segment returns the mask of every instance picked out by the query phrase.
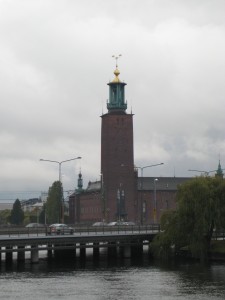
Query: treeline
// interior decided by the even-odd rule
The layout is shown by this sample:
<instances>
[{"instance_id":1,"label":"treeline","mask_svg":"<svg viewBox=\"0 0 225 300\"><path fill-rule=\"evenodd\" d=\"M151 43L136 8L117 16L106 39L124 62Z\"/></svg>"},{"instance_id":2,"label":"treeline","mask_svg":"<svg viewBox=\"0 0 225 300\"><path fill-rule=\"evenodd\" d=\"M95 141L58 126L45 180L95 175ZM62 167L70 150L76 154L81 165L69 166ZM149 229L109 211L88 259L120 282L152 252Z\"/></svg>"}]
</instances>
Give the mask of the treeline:
<instances>
[{"instance_id":1,"label":"treeline","mask_svg":"<svg viewBox=\"0 0 225 300\"><path fill-rule=\"evenodd\" d=\"M32 209L32 211L28 211L24 212L21 206L21 203L19 199L15 200L12 210L7 209L0 212L0 224L3 225L9 224L16 225L25 225L29 223L40 223L44 224L45 223L49 224L54 223L59 223L61 219L63 210L62 211L63 199L63 194L62 185L60 181L55 181L49 189L48 194L47 200L41 209L37 208Z\"/></svg>"},{"instance_id":2,"label":"treeline","mask_svg":"<svg viewBox=\"0 0 225 300\"><path fill-rule=\"evenodd\" d=\"M44 217L45 211L44 213L45 208L37 212L37 210L35 207L32 211L28 211L24 212L21 206L21 203L19 199L16 199L13 205L13 206L12 210L8 209L7 209L0 211L0 225L25 225L29 223L37 223L37 213L38 215L38 220L41 224L45 222L45 215Z\"/></svg>"},{"instance_id":3,"label":"treeline","mask_svg":"<svg viewBox=\"0 0 225 300\"><path fill-rule=\"evenodd\" d=\"M213 234L214 231L219 230L225 231L225 180L220 177L197 177L181 185L178 189L176 200L177 204L177 209L174 211L168 211L162 215L161 222L161 233L157 235L152 244L152 250L154 255L161 258L168 258L182 250L188 251L191 255L193 257L203 260L207 259L212 242Z\"/></svg>"}]
</instances>

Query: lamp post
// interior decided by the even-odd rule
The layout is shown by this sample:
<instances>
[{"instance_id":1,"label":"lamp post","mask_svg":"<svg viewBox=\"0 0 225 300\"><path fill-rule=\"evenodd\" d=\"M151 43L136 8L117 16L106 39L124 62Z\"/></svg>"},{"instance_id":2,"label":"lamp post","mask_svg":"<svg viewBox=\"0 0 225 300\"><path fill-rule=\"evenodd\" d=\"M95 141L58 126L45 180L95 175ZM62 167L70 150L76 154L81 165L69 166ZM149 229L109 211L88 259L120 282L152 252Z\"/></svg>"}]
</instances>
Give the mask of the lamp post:
<instances>
[{"instance_id":1,"label":"lamp post","mask_svg":"<svg viewBox=\"0 0 225 300\"><path fill-rule=\"evenodd\" d=\"M156 211L157 212L156 197L156 183L158 180L156 177L154 180L154 203L153 216L154 224L156 224L157 215Z\"/></svg>"},{"instance_id":2,"label":"lamp post","mask_svg":"<svg viewBox=\"0 0 225 300\"><path fill-rule=\"evenodd\" d=\"M141 193L141 225L143 225L143 194L142 196L143 192L143 173L144 169L157 166L165 164L163 163L159 163L157 164L144 166L142 167L136 167L136 168L141 170L141 183L140 187Z\"/></svg>"},{"instance_id":3,"label":"lamp post","mask_svg":"<svg viewBox=\"0 0 225 300\"><path fill-rule=\"evenodd\" d=\"M101 189L101 196L102 206L103 218L103 222L106 222L106 208L105 197L104 182L103 173L100 173L100 177Z\"/></svg>"},{"instance_id":4,"label":"lamp post","mask_svg":"<svg viewBox=\"0 0 225 300\"><path fill-rule=\"evenodd\" d=\"M64 204L63 193L63 189L61 179L61 166L63 163L79 159L81 159L81 157L75 157L77 158L73 158L66 160L62 161L58 161L45 159L40 159L40 161L50 162L53 163L57 163L59 168L59 181L61 184L61 193L60 197L61 203L61 222L64 223Z\"/></svg>"},{"instance_id":5,"label":"lamp post","mask_svg":"<svg viewBox=\"0 0 225 300\"><path fill-rule=\"evenodd\" d=\"M32 206L34 209L35 211L36 209L36 222L39 223L40 209L42 206L43 208L43 203L37 203Z\"/></svg>"}]
</instances>

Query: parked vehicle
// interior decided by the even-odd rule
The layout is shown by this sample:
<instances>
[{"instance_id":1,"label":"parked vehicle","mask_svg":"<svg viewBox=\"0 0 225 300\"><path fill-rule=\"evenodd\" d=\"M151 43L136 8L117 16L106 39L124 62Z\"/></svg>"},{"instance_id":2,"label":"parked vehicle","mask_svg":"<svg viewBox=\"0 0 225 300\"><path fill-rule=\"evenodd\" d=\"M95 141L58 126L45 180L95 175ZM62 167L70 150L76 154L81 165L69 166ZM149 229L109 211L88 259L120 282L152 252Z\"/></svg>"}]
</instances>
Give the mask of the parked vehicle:
<instances>
[{"instance_id":1,"label":"parked vehicle","mask_svg":"<svg viewBox=\"0 0 225 300\"><path fill-rule=\"evenodd\" d=\"M61 224L57 223L58 224L53 224L49 226L50 232L48 233L53 234L61 235L66 234L71 234L71 236L74 232L74 229L65 224Z\"/></svg>"},{"instance_id":2,"label":"parked vehicle","mask_svg":"<svg viewBox=\"0 0 225 300\"><path fill-rule=\"evenodd\" d=\"M128 226L132 226L136 225L135 222L129 221L125 222L124 221L124 225Z\"/></svg>"},{"instance_id":3,"label":"parked vehicle","mask_svg":"<svg viewBox=\"0 0 225 300\"><path fill-rule=\"evenodd\" d=\"M119 225L118 222L112 222L108 223L108 226L115 226Z\"/></svg>"},{"instance_id":4,"label":"parked vehicle","mask_svg":"<svg viewBox=\"0 0 225 300\"><path fill-rule=\"evenodd\" d=\"M27 228L44 228L45 226L45 225L38 223L30 223L25 226Z\"/></svg>"},{"instance_id":5,"label":"parked vehicle","mask_svg":"<svg viewBox=\"0 0 225 300\"><path fill-rule=\"evenodd\" d=\"M108 224L105 222L95 222L95 223L91 225L95 227L101 226L105 226Z\"/></svg>"},{"instance_id":6,"label":"parked vehicle","mask_svg":"<svg viewBox=\"0 0 225 300\"><path fill-rule=\"evenodd\" d=\"M108 223L108 226L131 226L135 225L135 223L130 221L116 221L118 222L115 221L113 222Z\"/></svg>"}]
</instances>

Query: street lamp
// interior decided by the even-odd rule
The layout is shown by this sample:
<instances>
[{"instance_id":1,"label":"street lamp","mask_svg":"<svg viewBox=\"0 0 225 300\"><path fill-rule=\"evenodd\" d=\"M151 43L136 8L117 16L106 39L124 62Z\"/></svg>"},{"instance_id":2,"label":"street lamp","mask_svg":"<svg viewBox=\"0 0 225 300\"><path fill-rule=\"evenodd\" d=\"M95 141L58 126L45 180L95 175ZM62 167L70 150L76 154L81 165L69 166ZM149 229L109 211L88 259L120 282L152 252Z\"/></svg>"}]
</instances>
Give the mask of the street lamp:
<instances>
[{"instance_id":1,"label":"street lamp","mask_svg":"<svg viewBox=\"0 0 225 300\"><path fill-rule=\"evenodd\" d=\"M163 163L159 163L157 164L144 166L142 167L136 167L136 168L141 170L141 184L140 188L141 192L141 225L143 225L143 194L142 196L143 192L143 173L144 169L157 166L165 164Z\"/></svg>"},{"instance_id":2,"label":"street lamp","mask_svg":"<svg viewBox=\"0 0 225 300\"><path fill-rule=\"evenodd\" d=\"M101 189L101 197L102 205L103 219L102 217L104 223L106 220L106 208L105 197L104 182L103 173L100 173L100 177Z\"/></svg>"},{"instance_id":3,"label":"street lamp","mask_svg":"<svg viewBox=\"0 0 225 300\"><path fill-rule=\"evenodd\" d=\"M36 209L36 215L37 223L39 223L39 219L40 211L39 209L43 207L43 203L37 203L33 205L33 208Z\"/></svg>"},{"instance_id":4,"label":"street lamp","mask_svg":"<svg viewBox=\"0 0 225 300\"><path fill-rule=\"evenodd\" d=\"M66 160L62 161L58 161L45 159L40 159L40 161L50 162L55 163L57 163L59 167L59 181L61 184L62 187L61 174L61 166L63 163L79 159L81 159L81 157L75 157L77 158L73 158ZM64 207L63 190L63 186L61 192L61 193L60 197L61 195L61 222L64 223Z\"/></svg>"},{"instance_id":5,"label":"street lamp","mask_svg":"<svg viewBox=\"0 0 225 300\"><path fill-rule=\"evenodd\" d=\"M156 216L157 218L156 210L156 206L157 208L156 203L156 183L158 180L156 177L154 180L154 205L153 216L154 224L156 224L156 218L157 220Z\"/></svg>"}]
</instances>

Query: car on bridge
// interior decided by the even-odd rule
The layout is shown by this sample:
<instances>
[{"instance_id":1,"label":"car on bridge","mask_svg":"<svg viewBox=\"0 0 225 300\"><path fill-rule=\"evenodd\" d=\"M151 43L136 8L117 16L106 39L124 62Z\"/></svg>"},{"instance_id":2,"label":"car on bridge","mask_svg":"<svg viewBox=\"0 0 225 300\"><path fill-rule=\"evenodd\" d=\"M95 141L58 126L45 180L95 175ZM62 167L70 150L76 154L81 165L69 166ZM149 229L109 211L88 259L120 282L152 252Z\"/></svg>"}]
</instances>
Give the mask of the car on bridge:
<instances>
[{"instance_id":1,"label":"car on bridge","mask_svg":"<svg viewBox=\"0 0 225 300\"><path fill-rule=\"evenodd\" d=\"M46 226L44 224L38 223L30 223L25 226L27 228L43 228Z\"/></svg>"},{"instance_id":2,"label":"car on bridge","mask_svg":"<svg viewBox=\"0 0 225 300\"><path fill-rule=\"evenodd\" d=\"M128 221L124 222L124 225L129 226L135 226L136 225L135 222L131 221Z\"/></svg>"},{"instance_id":3,"label":"car on bridge","mask_svg":"<svg viewBox=\"0 0 225 300\"><path fill-rule=\"evenodd\" d=\"M111 222L106 225L108 226L133 226L136 224L134 222L128 221L113 221L115 222Z\"/></svg>"},{"instance_id":4,"label":"car on bridge","mask_svg":"<svg viewBox=\"0 0 225 300\"><path fill-rule=\"evenodd\" d=\"M61 224L58 223L54 224L53 224L49 226L49 233L50 235L53 234L61 235L66 234L71 234L71 236L74 232L74 229L65 224Z\"/></svg>"},{"instance_id":5,"label":"car on bridge","mask_svg":"<svg viewBox=\"0 0 225 300\"><path fill-rule=\"evenodd\" d=\"M108 222L107 226L115 226L119 225L118 222L114 221L109 223Z\"/></svg>"},{"instance_id":6,"label":"car on bridge","mask_svg":"<svg viewBox=\"0 0 225 300\"><path fill-rule=\"evenodd\" d=\"M102 226L107 226L107 223L105 222L95 222L95 223L91 225L95 227Z\"/></svg>"}]
</instances>

